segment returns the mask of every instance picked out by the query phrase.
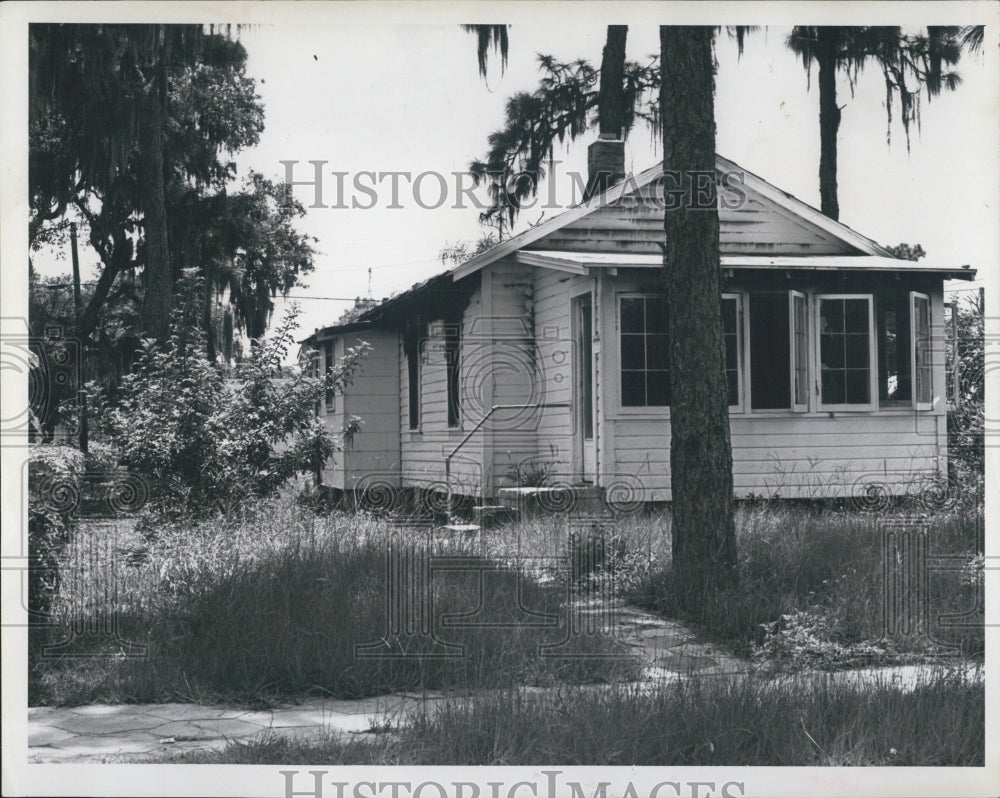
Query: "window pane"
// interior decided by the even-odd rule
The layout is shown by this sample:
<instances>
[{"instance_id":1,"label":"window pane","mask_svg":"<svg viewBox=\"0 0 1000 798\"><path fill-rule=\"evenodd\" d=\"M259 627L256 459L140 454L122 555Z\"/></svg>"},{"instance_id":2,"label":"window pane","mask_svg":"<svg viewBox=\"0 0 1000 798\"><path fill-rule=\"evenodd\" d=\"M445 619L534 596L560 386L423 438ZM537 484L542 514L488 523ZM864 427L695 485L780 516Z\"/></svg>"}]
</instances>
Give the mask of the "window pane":
<instances>
[{"instance_id":1,"label":"window pane","mask_svg":"<svg viewBox=\"0 0 1000 798\"><path fill-rule=\"evenodd\" d=\"M646 367L650 369L658 369L669 370L669 339L667 335L663 334L654 334L646 337Z\"/></svg>"},{"instance_id":2,"label":"window pane","mask_svg":"<svg viewBox=\"0 0 1000 798\"><path fill-rule=\"evenodd\" d=\"M722 308L723 310L723 324L726 334L735 334L737 327L737 303L736 299L728 298L723 300Z\"/></svg>"},{"instance_id":3,"label":"window pane","mask_svg":"<svg viewBox=\"0 0 1000 798\"><path fill-rule=\"evenodd\" d=\"M622 402L623 406L645 406L645 377L644 372L638 371L623 371L621 372L622 382Z\"/></svg>"},{"instance_id":4,"label":"window pane","mask_svg":"<svg viewBox=\"0 0 1000 798\"><path fill-rule=\"evenodd\" d=\"M848 299L843 301L845 318L844 321L844 331L850 333L868 333L868 302L864 299Z\"/></svg>"},{"instance_id":5,"label":"window pane","mask_svg":"<svg viewBox=\"0 0 1000 798\"><path fill-rule=\"evenodd\" d=\"M867 334L845 334L846 344L846 366L849 368L862 368L867 369L869 362L869 340Z\"/></svg>"},{"instance_id":6,"label":"window pane","mask_svg":"<svg viewBox=\"0 0 1000 798\"><path fill-rule=\"evenodd\" d=\"M621 301L621 333L642 333L644 330L644 300L641 298L623 298Z\"/></svg>"},{"instance_id":7,"label":"window pane","mask_svg":"<svg viewBox=\"0 0 1000 798\"><path fill-rule=\"evenodd\" d=\"M622 355L622 368L626 370L642 370L645 366L645 337L641 335L622 335L621 339Z\"/></svg>"},{"instance_id":8,"label":"window pane","mask_svg":"<svg viewBox=\"0 0 1000 798\"><path fill-rule=\"evenodd\" d=\"M843 370L824 370L822 373L822 400L824 404L843 404L845 401L845 376Z\"/></svg>"},{"instance_id":9,"label":"window pane","mask_svg":"<svg viewBox=\"0 0 1000 798\"><path fill-rule=\"evenodd\" d=\"M844 338L842 334L823 334L820 341L821 347L820 360L821 358L821 364L824 368L837 369L843 369L845 365Z\"/></svg>"},{"instance_id":10,"label":"window pane","mask_svg":"<svg viewBox=\"0 0 1000 798\"><path fill-rule=\"evenodd\" d=\"M845 402L849 404L865 404L869 403L869 373L867 369L849 369L845 371L846 377L846 398Z\"/></svg>"},{"instance_id":11,"label":"window pane","mask_svg":"<svg viewBox=\"0 0 1000 798\"><path fill-rule=\"evenodd\" d=\"M646 309L646 331L650 333L661 333L666 334L668 331L668 312L667 301L665 297L650 297L645 299Z\"/></svg>"},{"instance_id":12,"label":"window pane","mask_svg":"<svg viewBox=\"0 0 1000 798\"><path fill-rule=\"evenodd\" d=\"M901 291L888 291L879 295L876 299L878 386L879 399L885 401L911 399L911 362L908 297L908 293Z\"/></svg>"},{"instance_id":13,"label":"window pane","mask_svg":"<svg viewBox=\"0 0 1000 798\"><path fill-rule=\"evenodd\" d=\"M670 372L657 370L647 372L647 405L652 406L669 406L671 402L671 395Z\"/></svg>"},{"instance_id":14,"label":"window pane","mask_svg":"<svg viewBox=\"0 0 1000 798\"><path fill-rule=\"evenodd\" d=\"M844 300L826 299L821 301L820 306L820 328L822 333L834 333L843 332L844 328Z\"/></svg>"}]
</instances>

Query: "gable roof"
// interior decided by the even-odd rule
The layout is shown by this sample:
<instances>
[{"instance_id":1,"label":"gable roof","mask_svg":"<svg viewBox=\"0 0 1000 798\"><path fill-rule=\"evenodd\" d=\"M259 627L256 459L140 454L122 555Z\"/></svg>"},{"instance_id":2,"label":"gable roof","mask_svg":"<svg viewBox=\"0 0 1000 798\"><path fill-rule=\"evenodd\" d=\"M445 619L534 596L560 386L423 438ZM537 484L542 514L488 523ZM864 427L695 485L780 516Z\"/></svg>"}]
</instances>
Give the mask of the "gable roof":
<instances>
[{"instance_id":1,"label":"gable roof","mask_svg":"<svg viewBox=\"0 0 1000 798\"><path fill-rule=\"evenodd\" d=\"M543 246L542 239L620 201L624 197L650 186L663 174L661 162L636 175L629 175L621 182L554 217L500 243L457 266L435 275L381 302L347 325L334 325L315 332L307 341L364 328L388 314L397 313L416 295L428 291L443 291L447 283L458 281L513 253L520 263L585 275L589 267L662 267L662 256L639 253L560 251L560 247ZM973 279L976 271L966 266L938 266L900 259L873 240L826 216L820 211L717 153L716 168L721 174L738 173L742 178L742 186L753 195L753 199L764 203L795 224L838 244L838 254L787 255L779 254L722 254L721 267L728 269L779 269L802 268L820 270L872 270L937 274L948 279ZM537 242L540 249L526 249Z\"/></svg>"},{"instance_id":2,"label":"gable roof","mask_svg":"<svg viewBox=\"0 0 1000 798\"><path fill-rule=\"evenodd\" d=\"M606 191L493 247L452 270L452 279L458 280L579 220L604 207L612 205L627 195L650 185L663 174L662 164L658 164L636 175L631 175ZM840 242L859 254L892 258L891 253L871 239L832 219L788 193L774 186L759 176L747 171L723 156L716 155L716 170L721 173L740 173L743 178L743 187L796 219L798 223L807 225Z\"/></svg>"}]
</instances>

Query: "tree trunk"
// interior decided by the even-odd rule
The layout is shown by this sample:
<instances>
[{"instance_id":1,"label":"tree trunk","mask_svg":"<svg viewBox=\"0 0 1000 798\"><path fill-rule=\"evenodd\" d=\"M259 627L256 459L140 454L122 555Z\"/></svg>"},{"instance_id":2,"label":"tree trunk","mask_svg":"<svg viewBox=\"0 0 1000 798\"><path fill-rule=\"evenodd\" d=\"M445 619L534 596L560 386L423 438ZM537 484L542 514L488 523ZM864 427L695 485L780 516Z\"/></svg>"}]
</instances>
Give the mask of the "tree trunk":
<instances>
[{"instance_id":1,"label":"tree trunk","mask_svg":"<svg viewBox=\"0 0 1000 798\"><path fill-rule=\"evenodd\" d=\"M837 70L837 52L839 44L839 27L818 27L817 58L819 69L820 123L821 148L819 174L822 213L835 220L839 220L839 211L837 179L837 139L841 117L841 112L837 104L836 74Z\"/></svg>"},{"instance_id":2,"label":"tree trunk","mask_svg":"<svg viewBox=\"0 0 1000 798\"><path fill-rule=\"evenodd\" d=\"M661 105L663 118L665 189L683 189L684 195L677 208L666 202L664 264L669 306L670 363L672 392L671 409L672 568L681 609L695 611L708 594L736 580L736 551L733 509L733 482L720 281L719 223L716 199L713 30L708 27L661 26Z\"/></svg>"},{"instance_id":3,"label":"tree trunk","mask_svg":"<svg viewBox=\"0 0 1000 798\"><path fill-rule=\"evenodd\" d=\"M598 105L599 133L617 139L622 136L624 125L624 106L625 100L623 84L624 76L625 56L628 27L621 25L608 25L607 36L603 52L600 79Z\"/></svg>"},{"instance_id":4,"label":"tree trunk","mask_svg":"<svg viewBox=\"0 0 1000 798\"><path fill-rule=\"evenodd\" d=\"M149 88L142 104L143 113L139 126L139 151L140 163L139 198L144 217L145 242L144 293L142 320L143 335L163 340L167 337L172 303L173 281L168 246L163 165L163 142L164 92L155 84Z\"/></svg>"}]
</instances>

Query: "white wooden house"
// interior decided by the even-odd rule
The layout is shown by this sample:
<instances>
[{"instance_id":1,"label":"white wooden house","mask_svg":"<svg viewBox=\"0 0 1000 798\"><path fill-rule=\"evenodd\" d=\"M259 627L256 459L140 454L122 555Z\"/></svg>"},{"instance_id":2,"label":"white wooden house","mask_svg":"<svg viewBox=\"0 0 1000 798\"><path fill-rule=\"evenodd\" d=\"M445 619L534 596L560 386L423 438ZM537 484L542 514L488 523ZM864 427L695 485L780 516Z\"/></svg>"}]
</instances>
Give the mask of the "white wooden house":
<instances>
[{"instance_id":1,"label":"white wooden house","mask_svg":"<svg viewBox=\"0 0 1000 798\"><path fill-rule=\"evenodd\" d=\"M667 356L667 305L661 281L664 191L660 166L624 180L596 197L372 308L351 324L322 328L303 342L329 367L357 340L369 341L374 351L346 395L333 399L320 411L335 432L353 415L365 425L327 465L325 484L381 497L409 487L445 491L445 460L451 455L451 485L456 493L490 499L532 470L549 469L549 483L597 488L615 501L670 500L670 374ZM946 387L943 287L945 279L973 279L973 269L895 259L885 248L721 157L717 158L726 357L736 494L788 497L859 496L877 484L898 495L920 489L946 469Z\"/></svg>"}]
</instances>

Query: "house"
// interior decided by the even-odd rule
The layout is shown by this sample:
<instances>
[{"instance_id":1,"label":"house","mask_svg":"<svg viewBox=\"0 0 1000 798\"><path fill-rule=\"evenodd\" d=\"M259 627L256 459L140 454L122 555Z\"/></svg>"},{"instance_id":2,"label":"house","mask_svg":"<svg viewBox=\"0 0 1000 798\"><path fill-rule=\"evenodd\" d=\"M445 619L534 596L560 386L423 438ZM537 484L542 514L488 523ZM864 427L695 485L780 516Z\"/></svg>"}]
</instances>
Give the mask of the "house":
<instances>
[{"instance_id":1,"label":"house","mask_svg":"<svg viewBox=\"0 0 1000 798\"><path fill-rule=\"evenodd\" d=\"M540 480L597 492L612 501L653 501L670 499L670 371L667 355L667 305L661 282L664 187L660 165L625 180L622 142L599 141L606 166L617 178L611 189L365 311L350 323L318 330L302 344L320 353L320 367L329 369L357 340L369 341L374 351L344 396L330 397L321 414L335 432L356 415L365 423L324 471L326 485L362 494L377 505L401 490L447 491L489 499L505 488ZM888 250L720 156L717 160L726 359L736 494L790 497L853 496L866 500L923 489L946 469L946 366L943 281L974 278L974 270L896 259Z\"/></svg>"}]
</instances>

